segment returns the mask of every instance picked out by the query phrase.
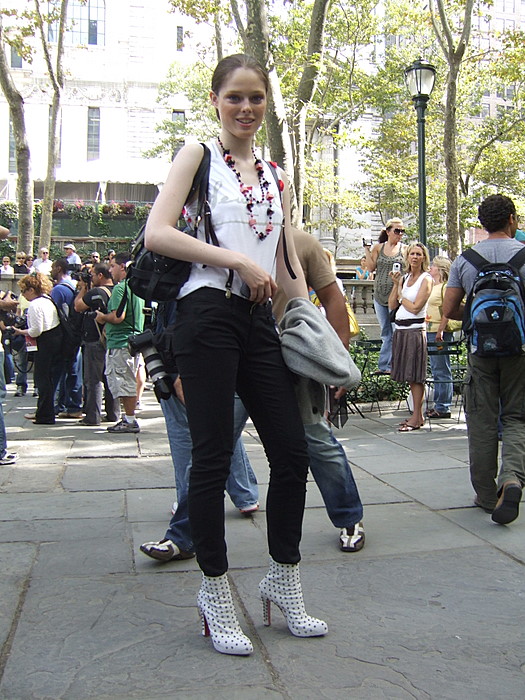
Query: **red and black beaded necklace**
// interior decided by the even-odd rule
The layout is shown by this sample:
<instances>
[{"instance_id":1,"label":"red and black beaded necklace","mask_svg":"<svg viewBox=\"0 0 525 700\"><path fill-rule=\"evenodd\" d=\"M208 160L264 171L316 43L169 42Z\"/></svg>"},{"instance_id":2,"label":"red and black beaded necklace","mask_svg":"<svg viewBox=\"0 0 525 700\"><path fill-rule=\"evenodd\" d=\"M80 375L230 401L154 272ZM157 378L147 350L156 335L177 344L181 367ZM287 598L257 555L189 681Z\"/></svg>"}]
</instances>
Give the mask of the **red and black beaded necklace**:
<instances>
[{"instance_id":1,"label":"red and black beaded necklace","mask_svg":"<svg viewBox=\"0 0 525 700\"><path fill-rule=\"evenodd\" d=\"M218 142L223 154L224 161L235 175L239 183L240 190L245 199L248 213L248 223L258 238L263 241L270 234L273 229L272 218L274 211L272 207L272 203L274 196L269 190L270 183L265 179L263 162L256 155L252 147L252 153L261 191L261 198L257 199L253 194L253 186L244 184L240 174L235 167L235 160L231 155L229 150L224 147L219 137L217 137ZM253 208L255 204L261 204L265 202L268 202L267 212L267 222L263 231L257 231L257 222L253 213Z\"/></svg>"}]
</instances>

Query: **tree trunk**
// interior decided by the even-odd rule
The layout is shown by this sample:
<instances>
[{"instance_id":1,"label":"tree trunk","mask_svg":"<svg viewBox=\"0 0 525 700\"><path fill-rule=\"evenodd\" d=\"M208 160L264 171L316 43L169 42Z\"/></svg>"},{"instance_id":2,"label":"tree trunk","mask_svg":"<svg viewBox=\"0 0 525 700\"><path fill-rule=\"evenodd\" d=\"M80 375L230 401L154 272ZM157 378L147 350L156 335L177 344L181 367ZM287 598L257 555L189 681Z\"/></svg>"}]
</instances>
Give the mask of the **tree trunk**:
<instances>
[{"instance_id":1,"label":"tree trunk","mask_svg":"<svg viewBox=\"0 0 525 700\"><path fill-rule=\"evenodd\" d=\"M294 175L293 150L286 116L286 112L278 76L269 49L269 32L266 9L265 0L246 0L247 10L246 45L245 50L256 59L268 70L270 85L269 103L266 115L266 126L271 158L279 164L286 173L289 181L291 198L291 212L292 222L297 226L300 222L300 212L297 207L294 183Z\"/></svg>"},{"instance_id":2,"label":"tree trunk","mask_svg":"<svg viewBox=\"0 0 525 700\"><path fill-rule=\"evenodd\" d=\"M319 65L324 46L324 29L326 21L326 16L329 0L315 0L311 18L308 47L307 61L297 90L297 108L294 120L294 130L296 150L295 167L295 187L298 210L302 217L306 173L305 169L306 155L306 136L308 107L315 91L319 70Z\"/></svg>"},{"instance_id":3,"label":"tree trunk","mask_svg":"<svg viewBox=\"0 0 525 700\"><path fill-rule=\"evenodd\" d=\"M448 76L445 112L443 146L446 175L446 227L449 257L454 260L459 252L459 172L456 147L456 116L457 82L459 67L455 62L451 62Z\"/></svg>"},{"instance_id":4,"label":"tree trunk","mask_svg":"<svg viewBox=\"0 0 525 700\"><path fill-rule=\"evenodd\" d=\"M64 36L66 25L68 0L61 0L55 68L53 64L46 36L46 28L40 10L40 0L35 0L35 7L38 20L41 41L47 68L53 91L53 96L49 121L48 142L48 161L42 206L42 214L40 230L40 247L49 247L51 243L53 200L54 201L56 177L56 165L58 158L59 134L58 130L61 94L64 83L64 78L62 64L64 49Z\"/></svg>"},{"instance_id":5,"label":"tree trunk","mask_svg":"<svg viewBox=\"0 0 525 700\"><path fill-rule=\"evenodd\" d=\"M30 169L30 153L25 124L24 105L23 98L16 88L6 60L5 44L2 33L2 26L0 21L0 85L10 108L10 114L15 142L17 170L18 235L18 249L31 254L33 247L34 231L33 216L33 186Z\"/></svg>"}]
</instances>

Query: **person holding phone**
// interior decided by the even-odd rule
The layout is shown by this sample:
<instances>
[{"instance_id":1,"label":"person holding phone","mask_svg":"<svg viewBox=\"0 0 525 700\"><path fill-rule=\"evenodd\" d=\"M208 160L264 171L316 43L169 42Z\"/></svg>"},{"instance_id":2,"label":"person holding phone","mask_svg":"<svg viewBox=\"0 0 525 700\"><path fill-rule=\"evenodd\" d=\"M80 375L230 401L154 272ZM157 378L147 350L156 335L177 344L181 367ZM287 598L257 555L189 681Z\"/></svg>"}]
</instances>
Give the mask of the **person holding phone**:
<instances>
[{"instance_id":1,"label":"person holding phone","mask_svg":"<svg viewBox=\"0 0 525 700\"><path fill-rule=\"evenodd\" d=\"M410 432L418 429L425 423L422 410L427 366L426 318L428 302L434 281L429 273L430 263L428 250L422 243L414 243L409 246L406 252L405 275L399 270L392 270L390 274L393 284L389 299L389 309L397 309L395 318L392 348L392 366L391 379L402 383L409 382L413 403L413 415L398 427L400 432Z\"/></svg>"},{"instance_id":2,"label":"person holding phone","mask_svg":"<svg viewBox=\"0 0 525 700\"><path fill-rule=\"evenodd\" d=\"M393 332L388 303L393 284L391 275L394 263L401 265L403 261L403 253L404 247L401 241L405 228L401 219L395 218L389 220L379 236L378 242L372 246L371 242L363 241L367 268L371 273L375 272L374 283L374 309L380 325L382 344L379 357L377 374L390 374L391 369L392 341Z\"/></svg>"}]
</instances>

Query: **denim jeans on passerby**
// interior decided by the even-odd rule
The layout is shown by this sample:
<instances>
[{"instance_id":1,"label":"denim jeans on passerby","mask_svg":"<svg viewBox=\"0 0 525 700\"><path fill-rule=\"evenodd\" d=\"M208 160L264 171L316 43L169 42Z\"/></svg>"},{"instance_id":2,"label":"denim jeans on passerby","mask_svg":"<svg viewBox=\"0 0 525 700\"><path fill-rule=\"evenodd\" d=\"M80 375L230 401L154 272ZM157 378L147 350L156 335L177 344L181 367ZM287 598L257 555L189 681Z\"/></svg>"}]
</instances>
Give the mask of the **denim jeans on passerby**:
<instances>
[{"instance_id":1,"label":"denim jeans on passerby","mask_svg":"<svg viewBox=\"0 0 525 700\"><path fill-rule=\"evenodd\" d=\"M183 551L193 551L193 545L189 524L187 499L192 445L185 406L173 395L169 400L161 400L161 405L165 419L174 469L177 494L177 507L164 537L171 540ZM241 510L258 502L258 487L256 478L240 438L247 416L241 401L237 396L235 402L234 431L234 450L231 461L230 474L226 483L226 490L235 506Z\"/></svg>"},{"instance_id":2,"label":"denim jeans on passerby","mask_svg":"<svg viewBox=\"0 0 525 700\"><path fill-rule=\"evenodd\" d=\"M7 442L3 409L3 404L6 397L6 388L4 372L4 352L2 348L0 351L0 458L6 457L7 449Z\"/></svg>"},{"instance_id":3,"label":"denim jeans on passerby","mask_svg":"<svg viewBox=\"0 0 525 700\"><path fill-rule=\"evenodd\" d=\"M27 388L28 356L27 350L24 348L16 354L16 367L17 371L16 380L16 386L21 388L25 391Z\"/></svg>"},{"instance_id":4,"label":"denim jeans on passerby","mask_svg":"<svg viewBox=\"0 0 525 700\"><path fill-rule=\"evenodd\" d=\"M62 371L54 376L56 389L55 406L55 415L62 412L73 413L77 413L81 411L82 407L82 355L79 347L73 358L64 359L62 362Z\"/></svg>"},{"instance_id":5,"label":"denim jeans on passerby","mask_svg":"<svg viewBox=\"0 0 525 700\"><path fill-rule=\"evenodd\" d=\"M316 423L304 425L311 473L320 491L329 517L334 526L340 528L349 528L360 522L363 517L363 507L353 475L343 447L336 439L327 421L323 419ZM244 410L243 427L248 417L248 413Z\"/></svg>"},{"instance_id":6,"label":"denim jeans on passerby","mask_svg":"<svg viewBox=\"0 0 525 700\"><path fill-rule=\"evenodd\" d=\"M360 522L363 516L363 507L355 481L343 447L336 439L327 421L323 418L319 423L304 425L310 463L310 471L320 491L329 517L334 526L341 528L348 528Z\"/></svg>"},{"instance_id":7,"label":"denim jeans on passerby","mask_svg":"<svg viewBox=\"0 0 525 700\"><path fill-rule=\"evenodd\" d=\"M429 355L431 371L434 382L434 408L437 412L442 413L450 412L453 394L453 388L450 355ZM427 332L427 342L436 342L436 332ZM443 332L443 340L450 343L453 339L453 333Z\"/></svg>"},{"instance_id":8,"label":"denim jeans on passerby","mask_svg":"<svg viewBox=\"0 0 525 700\"><path fill-rule=\"evenodd\" d=\"M388 306L384 306L376 301L374 301L374 308L380 327L380 331L382 343L378 361L378 369L385 372L391 370L392 341L393 335L393 325L390 320L390 313Z\"/></svg>"}]
</instances>

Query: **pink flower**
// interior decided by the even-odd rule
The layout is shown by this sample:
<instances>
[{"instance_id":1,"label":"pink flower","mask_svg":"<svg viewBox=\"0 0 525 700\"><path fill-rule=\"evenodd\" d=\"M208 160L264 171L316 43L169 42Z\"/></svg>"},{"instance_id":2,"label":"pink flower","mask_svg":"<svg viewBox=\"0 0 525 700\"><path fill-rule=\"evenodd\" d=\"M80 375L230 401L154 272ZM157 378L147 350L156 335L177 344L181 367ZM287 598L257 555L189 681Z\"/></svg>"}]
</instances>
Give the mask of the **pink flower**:
<instances>
[{"instance_id":1,"label":"pink flower","mask_svg":"<svg viewBox=\"0 0 525 700\"><path fill-rule=\"evenodd\" d=\"M250 226L255 226L257 222L255 218L254 217L250 217L248 222Z\"/></svg>"},{"instance_id":2,"label":"pink flower","mask_svg":"<svg viewBox=\"0 0 525 700\"><path fill-rule=\"evenodd\" d=\"M265 229L268 235L273 229L273 225L270 223L268 223Z\"/></svg>"}]
</instances>

